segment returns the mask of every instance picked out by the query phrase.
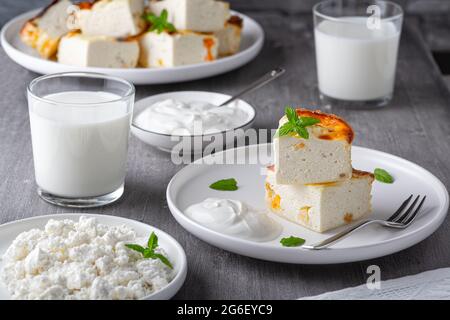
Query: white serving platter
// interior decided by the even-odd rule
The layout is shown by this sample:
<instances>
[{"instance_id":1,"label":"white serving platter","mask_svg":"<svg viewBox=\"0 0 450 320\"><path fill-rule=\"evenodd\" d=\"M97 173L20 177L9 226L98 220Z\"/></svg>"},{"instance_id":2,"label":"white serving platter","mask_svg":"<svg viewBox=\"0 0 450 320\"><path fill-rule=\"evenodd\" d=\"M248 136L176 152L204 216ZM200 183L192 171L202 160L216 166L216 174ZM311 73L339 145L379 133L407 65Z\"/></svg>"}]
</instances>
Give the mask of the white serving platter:
<instances>
[{"instance_id":1,"label":"white serving platter","mask_svg":"<svg viewBox=\"0 0 450 320\"><path fill-rule=\"evenodd\" d=\"M372 193L373 218L387 219L410 194L426 195L427 199L419 215L409 228L402 230L394 230L376 226L369 226L356 232L348 238L325 250L312 251L300 247L292 248L281 246L279 242L282 237L296 236L306 239L306 244L315 243L341 231L343 227L322 234L314 232L272 214L269 215L283 226L283 231L279 238L269 242L255 242L220 233L207 228L192 220L184 214L184 210L190 205L201 201L208 197L227 198L244 201L254 207L263 209L265 205L264 194L264 167L271 162L270 155L266 160L257 155L262 151L271 150L271 145L264 144L226 150L225 153L235 152L238 160L247 160L247 164L201 164L206 159L200 159L179 171L172 179L167 188L167 199L170 210L177 221L189 232L206 242L218 247L239 254L268 261L302 264L327 264L359 261L383 256L394 253L409 247L423 240L430 235L440 226L447 214L449 206L449 195L444 185L435 176L425 169L409 161L387 153L360 147L352 147L352 164L357 169L371 171L379 167L385 169L395 177L394 184L385 184L374 181ZM234 177L238 182L239 189L233 192L211 190L208 186L217 180ZM224 159L222 152L206 158L211 163L216 159Z\"/></svg>"},{"instance_id":2,"label":"white serving platter","mask_svg":"<svg viewBox=\"0 0 450 320\"><path fill-rule=\"evenodd\" d=\"M27 46L20 40L19 32L25 22L36 15L40 11L38 9L20 15L14 18L5 25L1 31L1 44L8 56L17 63L27 69L42 74L77 71L84 72L96 72L120 77L136 84L157 84L181 82L185 81L201 79L225 73L245 65L256 57L262 48L264 41L264 33L262 27L254 20L245 15L235 12L231 12L240 16L243 20L242 42L240 51L234 55L222 58L212 62L175 67L161 68L113 68L79 67L61 64L57 62L44 59L39 57L38 53L31 48Z\"/></svg>"},{"instance_id":3,"label":"white serving platter","mask_svg":"<svg viewBox=\"0 0 450 320\"><path fill-rule=\"evenodd\" d=\"M22 232L35 228L44 228L49 219L57 219L55 220L69 219L77 221L81 216L95 217L99 223L111 226L120 225L124 224L134 229L139 237L148 237L153 231L158 237L158 243L165 251L173 264L175 276L171 282L164 288L146 297L145 300L162 300L169 299L175 295L184 283L187 272L187 262L185 252L179 243L171 236L165 232L149 225L133 220L115 216L95 214L54 214L50 215L38 216L15 221L0 225L0 257L1 257L15 238ZM11 297L8 292L3 283L0 282L0 300L9 300ZM2 267L2 262L0 258L0 268Z\"/></svg>"}]
</instances>

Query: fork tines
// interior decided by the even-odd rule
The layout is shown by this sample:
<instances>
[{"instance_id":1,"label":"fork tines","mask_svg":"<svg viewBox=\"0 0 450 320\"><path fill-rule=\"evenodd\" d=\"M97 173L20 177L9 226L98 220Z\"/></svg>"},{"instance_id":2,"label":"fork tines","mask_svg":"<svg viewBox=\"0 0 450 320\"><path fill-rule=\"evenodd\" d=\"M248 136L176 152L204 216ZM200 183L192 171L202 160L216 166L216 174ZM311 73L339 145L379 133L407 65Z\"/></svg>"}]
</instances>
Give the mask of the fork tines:
<instances>
[{"instance_id":1,"label":"fork tines","mask_svg":"<svg viewBox=\"0 0 450 320\"><path fill-rule=\"evenodd\" d=\"M421 199L419 203L420 196L420 195L416 196L414 200L411 205L407 207L414 195L410 195L400 206L397 210L387 221L401 224L405 225L409 225L413 221L423 205L427 196L423 196L422 201ZM419 202L417 206L416 205Z\"/></svg>"}]
</instances>

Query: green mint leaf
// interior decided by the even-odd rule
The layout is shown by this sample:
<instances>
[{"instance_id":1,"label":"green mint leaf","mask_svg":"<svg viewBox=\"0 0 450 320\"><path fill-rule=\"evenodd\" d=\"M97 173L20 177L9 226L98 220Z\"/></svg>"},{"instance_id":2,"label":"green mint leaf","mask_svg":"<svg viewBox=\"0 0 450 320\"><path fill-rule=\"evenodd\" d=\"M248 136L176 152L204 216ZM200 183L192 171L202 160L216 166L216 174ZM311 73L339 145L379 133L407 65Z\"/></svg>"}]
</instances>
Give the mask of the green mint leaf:
<instances>
[{"instance_id":1,"label":"green mint leaf","mask_svg":"<svg viewBox=\"0 0 450 320\"><path fill-rule=\"evenodd\" d=\"M133 250L138 252L142 254L144 254L145 250L145 248L137 244L125 244L126 247Z\"/></svg>"},{"instance_id":2,"label":"green mint leaf","mask_svg":"<svg viewBox=\"0 0 450 320\"><path fill-rule=\"evenodd\" d=\"M143 253L144 258L149 259L147 258L151 258L154 253L154 251L150 248L147 247L147 249L146 247Z\"/></svg>"},{"instance_id":3,"label":"green mint leaf","mask_svg":"<svg viewBox=\"0 0 450 320\"><path fill-rule=\"evenodd\" d=\"M167 22L168 15L168 11L165 9L163 9L160 15L160 17L163 22Z\"/></svg>"},{"instance_id":4,"label":"green mint leaf","mask_svg":"<svg viewBox=\"0 0 450 320\"><path fill-rule=\"evenodd\" d=\"M301 137L305 139L309 139L309 133L305 127L299 126L295 128L296 133Z\"/></svg>"},{"instance_id":5,"label":"green mint leaf","mask_svg":"<svg viewBox=\"0 0 450 320\"><path fill-rule=\"evenodd\" d=\"M376 168L374 171L374 175L376 180L380 182L386 183L390 184L394 182L394 178L385 170L380 168Z\"/></svg>"},{"instance_id":6,"label":"green mint leaf","mask_svg":"<svg viewBox=\"0 0 450 320\"><path fill-rule=\"evenodd\" d=\"M167 23L166 30L167 28L167 31L171 33L176 32L176 30L175 26L171 23Z\"/></svg>"},{"instance_id":7,"label":"green mint leaf","mask_svg":"<svg viewBox=\"0 0 450 320\"><path fill-rule=\"evenodd\" d=\"M286 247L295 247L303 245L305 243L305 239L304 239L297 237L291 236L288 238L282 238L280 241L281 244Z\"/></svg>"},{"instance_id":8,"label":"green mint leaf","mask_svg":"<svg viewBox=\"0 0 450 320\"><path fill-rule=\"evenodd\" d=\"M299 120L301 126L305 127L314 125L320 122L320 120L316 118L312 117L300 117Z\"/></svg>"},{"instance_id":9,"label":"green mint leaf","mask_svg":"<svg viewBox=\"0 0 450 320\"><path fill-rule=\"evenodd\" d=\"M158 259L167 266L171 269L173 269L173 267L169 260L164 256L162 254L154 253L153 254L150 258L154 259Z\"/></svg>"},{"instance_id":10,"label":"green mint leaf","mask_svg":"<svg viewBox=\"0 0 450 320\"><path fill-rule=\"evenodd\" d=\"M147 20L150 24L150 26L149 31L153 32L157 32L159 34L164 31L172 32L176 32L176 27L175 29L174 25L169 22L168 21L168 13L165 9L161 12L160 16L157 16L152 13L147 14L143 16L145 20Z\"/></svg>"},{"instance_id":11,"label":"green mint leaf","mask_svg":"<svg viewBox=\"0 0 450 320\"><path fill-rule=\"evenodd\" d=\"M158 29L158 25L154 24L152 24L149 30L151 32L157 31Z\"/></svg>"},{"instance_id":12,"label":"green mint leaf","mask_svg":"<svg viewBox=\"0 0 450 320\"><path fill-rule=\"evenodd\" d=\"M151 249L153 250L157 248L158 244L158 238L154 232L152 232L149 238L147 246Z\"/></svg>"},{"instance_id":13,"label":"green mint leaf","mask_svg":"<svg viewBox=\"0 0 450 320\"><path fill-rule=\"evenodd\" d=\"M296 124L297 120L298 120L298 116L296 110L290 107L286 107L285 109L285 113L287 118L290 123L295 124Z\"/></svg>"},{"instance_id":14,"label":"green mint leaf","mask_svg":"<svg viewBox=\"0 0 450 320\"><path fill-rule=\"evenodd\" d=\"M285 112L288 122L282 125L277 131L274 138L284 136L292 132L296 132L300 138L309 139L309 134L306 128L307 126L311 126L316 124L320 122L320 120L316 118L312 117L298 117L296 110L290 107L286 107Z\"/></svg>"},{"instance_id":15,"label":"green mint leaf","mask_svg":"<svg viewBox=\"0 0 450 320\"><path fill-rule=\"evenodd\" d=\"M148 247L145 248L137 244L125 244L126 247L141 253L142 254L144 258L149 259L149 258L154 259L158 259L162 261L165 265L172 269L173 269L173 267L169 260L164 256L161 254L157 253L156 254L154 250L158 247L158 238L154 232L153 231L149 238L148 243Z\"/></svg>"},{"instance_id":16,"label":"green mint leaf","mask_svg":"<svg viewBox=\"0 0 450 320\"><path fill-rule=\"evenodd\" d=\"M278 136L283 136L288 134L294 131L295 126L290 122L286 122L288 123L283 124L277 131Z\"/></svg>"},{"instance_id":17,"label":"green mint leaf","mask_svg":"<svg viewBox=\"0 0 450 320\"><path fill-rule=\"evenodd\" d=\"M213 183L209 186L212 189L222 191L234 191L238 189L237 185L237 181L233 178L228 178L230 179L225 179L219 180Z\"/></svg>"}]
</instances>

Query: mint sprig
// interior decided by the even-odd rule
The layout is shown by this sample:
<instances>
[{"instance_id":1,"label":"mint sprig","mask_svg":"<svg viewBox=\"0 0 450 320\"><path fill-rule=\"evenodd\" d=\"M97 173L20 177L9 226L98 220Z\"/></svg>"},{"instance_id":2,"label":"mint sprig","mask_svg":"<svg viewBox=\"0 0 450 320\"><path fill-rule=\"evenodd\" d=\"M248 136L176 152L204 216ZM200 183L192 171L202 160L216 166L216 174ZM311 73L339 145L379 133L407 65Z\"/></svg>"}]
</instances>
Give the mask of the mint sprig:
<instances>
[{"instance_id":1,"label":"mint sprig","mask_svg":"<svg viewBox=\"0 0 450 320\"><path fill-rule=\"evenodd\" d=\"M280 241L281 244L286 247L295 247L303 245L305 243L305 239L293 236L291 236L287 238L282 238Z\"/></svg>"},{"instance_id":2,"label":"mint sprig","mask_svg":"<svg viewBox=\"0 0 450 320\"><path fill-rule=\"evenodd\" d=\"M311 126L320 122L320 120L316 118L312 117L299 117L295 109L290 107L286 107L285 112L288 121L279 128L277 132L278 137L284 136L290 133L295 133L304 139L308 139L309 135L308 131L305 127Z\"/></svg>"},{"instance_id":3,"label":"mint sprig","mask_svg":"<svg viewBox=\"0 0 450 320\"><path fill-rule=\"evenodd\" d=\"M176 28L175 27L172 23L168 22L168 13L166 9L165 9L161 12L160 16L156 16L156 15L152 13L148 13L144 15L144 19L150 23L150 26L149 31L151 32L155 31L159 34L164 31L166 31L170 33L172 32L176 32Z\"/></svg>"},{"instance_id":4,"label":"mint sprig","mask_svg":"<svg viewBox=\"0 0 450 320\"><path fill-rule=\"evenodd\" d=\"M230 179L225 179L219 180L213 183L209 186L212 189L222 191L234 191L238 189L237 185L237 181L233 178L228 178Z\"/></svg>"},{"instance_id":5,"label":"mint sprig","mask_svg":"<svg viewBox=\"0 0 450 320\"><path fill-rule=\"evenodd\" d=\"M386 183L390 184L394 182L394 178L385 170L380 168L376 168L374 171L374 175L376 180L380 182Z\"/></svg>"},{"instance_id":6,"label":"mint sprig","mask_svg":"<svg viewBox=\"0 0 450 320\"><path fill-rule=\"evenodd\" d=\"M169 260L164 256L161 254L155 252L155 250L158 246L158 238L154 232L152 232L149 238L147 243L147 247L144 247L140 245L136 244L125 244L126 247L130 249L138 252L142 254L144 258L149 259L149 258L154 259L158 259L167 266L171 269L173 269L173 267Z\"/></svg>"}]
</instances>

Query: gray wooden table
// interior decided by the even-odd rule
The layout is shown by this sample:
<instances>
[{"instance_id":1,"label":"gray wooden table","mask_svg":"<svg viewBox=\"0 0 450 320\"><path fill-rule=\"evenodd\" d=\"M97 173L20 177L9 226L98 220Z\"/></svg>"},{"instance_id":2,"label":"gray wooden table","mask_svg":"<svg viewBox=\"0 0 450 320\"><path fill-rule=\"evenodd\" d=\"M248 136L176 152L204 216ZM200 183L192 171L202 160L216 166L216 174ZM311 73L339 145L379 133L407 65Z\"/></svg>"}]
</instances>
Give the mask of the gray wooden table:
<instances>
[{"instance_id":1,"label":"gray wooden table","mask_svg":"<svg viewBox=\"0 0 450 320\"><path fill-rule=\"evenodd\" d=\"M292 265L261 261L233 254L206 244L184 230L170 214L165 197L166 184L181 167L172 165L167 154L149 147L132 136L130 140L128 174L126 180L126 190L122 199L114 205L94 210L84 210L80 212L111 214L138 220L158 227L173 235L186 250L189 268L187 281L175 298L185 299L291 299L362 284L367 280L366 267L372 264L380 265L383 279L389 279L433 269L450 266L450 226L449 219L428 239L404 251L378 259L356 263L320 266ZM450 96L424 42L419 35L415 19L407 17L401 42L394 101L384 109L369 111L332 110L348 119L356 133L355 144L388 152L411 160L428 169L450 187ZM286 104L293 104L320 108L317 91L311 15L285 15L281 11L255 10L248 13L262 24L266 33L266 42L260 55L248 65L230 73L208 79L180 84L137 87L137 99L160 92L179 90L207 90L228 93L233 93L253 79L272 67L283 66L288 70L287 74L274 83L245 98L257 108L256 128L274 128ZM36 193L25 87L36 75L13 63L0 47L0 223L37 215L75 211L52 206L42 201ZM0 18L2 22L16 14L42 2L2 0Z\"/></svg>"}]
</instances>

